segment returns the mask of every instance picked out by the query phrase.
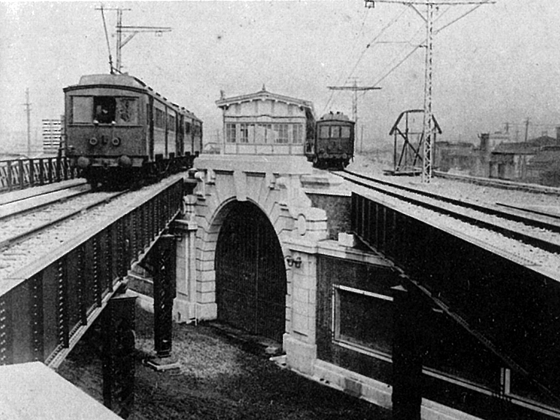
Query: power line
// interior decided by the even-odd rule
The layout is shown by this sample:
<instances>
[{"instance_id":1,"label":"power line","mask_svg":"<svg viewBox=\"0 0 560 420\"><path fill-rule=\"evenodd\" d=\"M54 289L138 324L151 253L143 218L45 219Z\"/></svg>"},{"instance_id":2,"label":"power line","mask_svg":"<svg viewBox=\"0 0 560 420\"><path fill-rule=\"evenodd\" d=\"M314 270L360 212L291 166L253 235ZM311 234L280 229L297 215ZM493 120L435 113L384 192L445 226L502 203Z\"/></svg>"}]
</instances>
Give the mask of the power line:
<instances>
[{"instance_id":1,"label":"power line","mask_svg":"<svg viewBox=\"0 0 560 420\"><path fill-rule=\"evenodd\" d=\"M29 88L27 88L26 91L26 103L22 104L25 106L27 118L27 145L28 155L31 156L31 126L30 122L31 110L31 104L29 101Z\"/></svg>"},{"instance_id":2,"label":"power line","mask_svg":"<svg viewBox=\"0 0 560 420\"><path fill-rule=\"evenodd\" d=\"M352 69L349 74L346 78L346 81L350 79L354 73L356 69L365 55L365 54L370 47L377 45L376 42L389 28L399 20L406 11L407 10L403 10L400 14L393 18L388 24L384 26L378 34L370 41L368 43L361 53ZM333 91L329 97L329 98L323 112L329 107L335 92Z\"/></svg>"},{"instance_id":3,"label":"power line","mask_svg":"<svg viewBox=\"0 0 560 420\"><path fill-rule=\"evenodd\" d=\"M438 6L479 5L491 3L489 0L469 1L456 1L418 0L365 0L366 7L374 7L376 2L383 3L394 3L404 5L412 8L425 21L426 37L424 101L423 146L422 173L422 182L429 183L432 177L432 166L433 160L432 155L434 139L434 126L432 108L433 68L433 38L435 34L434 27L434 16L435 10ZM426 13L424 14L415 6L426 6ZM452 22L442 28L442 29L457 21L457 19Z\"/></svg>"},{"instance_id":4,"label":"power line","mask_svg":"<svg viewBox=\"0 0 560 420\"><path fill-rule=\"evenodd\" d=\"M122 50L125 45L132 40L133 37L139 33L146 33L151 32L159 35L165 32L170 32L172 29L168 27L138 26L122 26L122 19L123 11L129 11L132 9L114 8L105 8L102 6L95 10L101 10L104 20L103 10L112 10L117 12L116 38L116 66L113 68L111 63L111 74L114 70L120 73L122 66ZM123 33L128 33L127 39L122 40ZM109 48L109 56L110 64L112 61L111 54Z\"/></svg>"},{"instance_id":5,"label":"power line","mask_svg":"<svg viewBox=\"0 0 560 420\"><path fill-rule=\"evenodd\" d=\"M382 88L375 86L358 86L356 78L351 86L328 86L328 90L329 89L334 91L337 90L353 91L352 112L353 119L355 123L355 127L358 128L358 91L366 92L372 90L379 90Z\"/></svg>"}]
</instances>

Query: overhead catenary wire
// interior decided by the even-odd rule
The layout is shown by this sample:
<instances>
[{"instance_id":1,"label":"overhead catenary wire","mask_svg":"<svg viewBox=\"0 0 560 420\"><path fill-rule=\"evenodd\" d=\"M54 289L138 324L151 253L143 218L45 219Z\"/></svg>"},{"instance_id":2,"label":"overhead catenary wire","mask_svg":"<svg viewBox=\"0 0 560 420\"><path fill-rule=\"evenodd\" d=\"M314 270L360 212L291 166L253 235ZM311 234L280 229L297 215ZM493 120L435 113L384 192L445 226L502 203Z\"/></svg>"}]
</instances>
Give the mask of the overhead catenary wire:
<instances>
[{"instance_id":1,"label":"overhead catenary wire","mask_svg":"<svg viewBox=\"0 0 560 420\"><path fill-rule=\"evenodd\" d=\"M341 84L341 80L345 80L347 82L352 76L363 58L370 47L377 45L376 42L383 34L403 16L407 9L404 9L401 13L396 16L387 24L381 30L366 46L361 53L352 69L348 75L344 78L340 78L338 82L336 83L337 85ZM330 105L335 94L335 90L332 90L327 103L324 108L323 113L327 110ZM367 18L367 11L366 16Z\"/></svg>"},{"instance_id":2,"label":"overhead catenary wire","mask_svg":"<svg viewBox=\"0 0 560 420\"><path fill-rule=\"evenodd\" d=\"M100 8L102 17L105 35L107 45L108 53L109 58L110 72L113 73L113 67L111 50L110 45L106 22L104 14L104 9L102 5Z\"/></svg>"}]
</instances>

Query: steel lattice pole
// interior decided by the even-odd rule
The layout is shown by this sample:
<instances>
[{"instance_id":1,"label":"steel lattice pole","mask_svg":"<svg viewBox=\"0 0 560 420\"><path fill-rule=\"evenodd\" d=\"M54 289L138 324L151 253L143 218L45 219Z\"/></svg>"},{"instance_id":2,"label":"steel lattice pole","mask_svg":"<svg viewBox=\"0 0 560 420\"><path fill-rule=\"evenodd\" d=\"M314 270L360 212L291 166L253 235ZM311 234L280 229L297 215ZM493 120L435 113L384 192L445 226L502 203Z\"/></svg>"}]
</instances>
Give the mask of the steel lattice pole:
<instances>
[{"instance_id":1,"label":"steel lattice pole","mask_svg":"<svg viewBox=\"0 0 560 420\"><path fill-rule=\"evenodd\" d=\"M434 7L430 1L427 5L426 36L426 55L425 78L424 116L423 133L423 159L422 182L429 183L432 176L432 161L433 139L433 133L434 129L433 124L432 104L433 66L433 25Z\"/></svg>"}]
</instances>

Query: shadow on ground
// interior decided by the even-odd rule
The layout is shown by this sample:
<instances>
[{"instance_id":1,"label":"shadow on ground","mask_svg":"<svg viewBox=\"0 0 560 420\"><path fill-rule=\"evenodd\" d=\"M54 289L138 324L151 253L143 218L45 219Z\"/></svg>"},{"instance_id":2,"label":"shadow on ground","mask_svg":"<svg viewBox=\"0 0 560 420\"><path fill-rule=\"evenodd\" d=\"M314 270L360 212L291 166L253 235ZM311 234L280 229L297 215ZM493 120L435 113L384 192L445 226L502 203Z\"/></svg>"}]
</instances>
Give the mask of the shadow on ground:
<instances>
[{"instance_id":1,"label":"shadow on ground","mask_svg":"<svg viewBox=\"0 0 560 420\"><path fill-rule=\"evenodd\" d=\"M180 369L164 372L157 372L146 366L144 361L153 355L153 316L137 308L136 373L134 412L128 419L140 420L230 419L276 419L280 420L301 419L354 419L389 420L391 415L388 411L300 376L269 361L269 356L260 345L254 345L244 338L238 339L229 331L225 332L208 324L190 325L174 325L173 354L179 358ZM59 369L61 375L96 399L102 401L101 365L94 334L87 334Z\"/></svg>"}]
</instances>

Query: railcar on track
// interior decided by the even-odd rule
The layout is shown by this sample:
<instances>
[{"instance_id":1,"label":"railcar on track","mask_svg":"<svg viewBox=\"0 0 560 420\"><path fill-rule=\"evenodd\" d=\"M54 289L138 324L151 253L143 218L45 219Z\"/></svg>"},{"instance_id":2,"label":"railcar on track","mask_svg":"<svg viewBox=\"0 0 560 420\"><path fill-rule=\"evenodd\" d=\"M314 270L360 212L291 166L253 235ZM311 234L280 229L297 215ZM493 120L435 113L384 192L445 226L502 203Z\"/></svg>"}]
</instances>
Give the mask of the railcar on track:
<instances>
[{"instance_id":1,"label":"railcar on track","mask_svg":"<svg viewBox=\"0 0 560 420\"><path fill-rule=\"evenodd\" d=\"M308 160L312 161L315 167L322 168L336 168L341 169L347 166L354 156L354 127L355 123L348 118L345 114L339 112L335 113L330 112L321 117L316 123L315 137L307 140L305 151Z\"/></svg>"},{"instance_id":2,"label":"railcar on track","mask_svg":"<svg viewBox=\"0 0 560 420\"><path fill-rule=\"evenodd\" d=\"M77 167L80 173L93 185L153 178L158 179L171 173L191 167L193 159L202 151L202 121L190 111L171 102L154 91L137 78L123 74L82 75L79 84L64 88L65 98L65 151L72 167Z\"/></svg>"}]
</instances>

